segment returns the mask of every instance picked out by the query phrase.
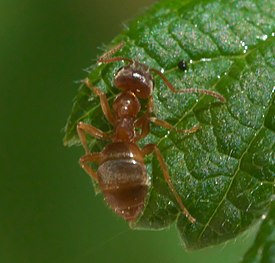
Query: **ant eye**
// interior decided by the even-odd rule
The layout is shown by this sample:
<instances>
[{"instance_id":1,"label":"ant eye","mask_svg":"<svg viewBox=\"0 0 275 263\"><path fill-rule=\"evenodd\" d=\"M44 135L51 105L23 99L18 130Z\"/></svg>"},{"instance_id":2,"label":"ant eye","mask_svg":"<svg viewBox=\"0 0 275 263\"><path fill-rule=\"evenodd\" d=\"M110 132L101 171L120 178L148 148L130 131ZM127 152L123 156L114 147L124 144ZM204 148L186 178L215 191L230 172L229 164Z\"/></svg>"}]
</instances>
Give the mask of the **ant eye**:
<instances>
[{"instance_id":1,"label":"ant eye","mask_svg":"<svg viewBox=\"0 0 275 263\"><path fill-rule=\"evenodd\" d=\"M178 64L178 68L183 71L187 70L188 66L187 68L187 62L183 60L181 60Z\"/></svg>"}]
</instances>

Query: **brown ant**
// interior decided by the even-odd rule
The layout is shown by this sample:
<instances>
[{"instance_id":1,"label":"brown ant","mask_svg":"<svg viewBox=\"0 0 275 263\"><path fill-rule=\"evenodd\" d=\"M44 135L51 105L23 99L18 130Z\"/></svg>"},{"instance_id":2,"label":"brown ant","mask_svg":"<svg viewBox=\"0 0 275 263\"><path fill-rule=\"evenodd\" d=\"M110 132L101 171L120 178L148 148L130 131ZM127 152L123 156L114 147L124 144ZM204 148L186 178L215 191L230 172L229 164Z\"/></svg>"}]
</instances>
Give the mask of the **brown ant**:
<instances>
[{"instance_id":1,"label":"brown ant","mask_svg":"<svg viewBox=\"0 0 275 263\"><path fill-rule=\"evenodd\" d=\"M153 99L152 95L154 87L153 77L150 73L156 73L164 82L171 91L175 93L190 93L195 92L210 95L224 102L225 100L223 96L213 91L198 89L192 89L176 90L173 86L161 72L137 61L123 57L110 57L115 53L125 45L122 43L100 57L98 63L109 63L117 61L125 61L130 63L118 70L114 78L114 85L122 91L118 94L113 103L113 111L111 110L105 94L97 88L92 86L87 78L84 83L99 97L102 110L106 118L114 128L113 134L106 133L89 124L79 122L77 126L78 135L86 153L80 160L81 166L99 185L109 206L120 216L129 221L135 221L142 212L149 185L146 168L144 161L144 156L155 153L163 174L164 178L173 194L183 213L192 224L196 221L191 215L185 207L171 180L167 166L157 145L153 144L148 144L141 149L137 144L139 140L147 136L150 130L150 122L168 129L173 129L178 132L191 133L196 131L200 128L196 126L188 130L177 130L169 123L151 116L153 111ZM86 133L98 139L112 141L100 152L90 153L87 143ZM141 110L140 99L148 99L148 104L145 112L141 117L137 117ZM96 173L88 163L97 163L99 166ZM136 131L140 128L140 132Z\"/></svg>"}]
</instances>

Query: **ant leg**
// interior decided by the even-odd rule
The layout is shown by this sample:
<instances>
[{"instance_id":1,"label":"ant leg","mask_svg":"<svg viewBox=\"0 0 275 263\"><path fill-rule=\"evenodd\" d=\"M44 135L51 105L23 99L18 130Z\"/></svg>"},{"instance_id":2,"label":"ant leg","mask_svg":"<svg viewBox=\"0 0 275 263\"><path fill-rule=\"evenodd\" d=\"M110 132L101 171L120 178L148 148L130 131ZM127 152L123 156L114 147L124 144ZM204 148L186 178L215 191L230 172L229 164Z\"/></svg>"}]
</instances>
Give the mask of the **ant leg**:
<instances>
[{"instance_id":1,"label":"ant leg","mask_svg":"<svg viewBox=\"0 0 275 263\"><path fill-rule=\"evenodd\" d=\"M135 139L135 143L143 138L144 138L149 134L150 130L150 122L152 122L159 126L163 127L170 130L174 130L177 132L189 134L193 133L200 129L200 127L201 126L197 125L189 129L177 129L166 121L160 120L154 117L150 117L145 115L136 121L135 126L136 128L141 127L142 130L140 134L136 135Z\"/></svg>"},{"instance_id":2,"label":"ant leg","mask_svg":"<svg viewBox=\"0 0 275 263\"><path fill-rule=\"evenodd\" d=\"M79 122L77 126L77 130L79 138L81 142L86 153L90 152L89 151L87 143L86 134L84 133L87 133L94 137L98 139L102 139L109 140L110 138L110 136L102 131L91 125L83 123L84 122Z\"/></svg>"},{"instance_id":3,"label":"ant leg","mask_svg":"<svg viewBox=\"0 0 275 263\"><path fill-rule=\"evenodd\" d=\"M81 166L86 172L89 175L98 182L98 178L97 174L88 164L88 163L93 162L97 163L100 162L101 155L99 154L101 153L88 153L80 158L79 162Z\"/></svg>"},{"instance_id":4,"label":"ant leg","mask_svg":"<svg viewBox=\"0 0 275 263\"><path fill-rule=\"evenodd\" d=\"M137 128L141 127L141 132L135 136L135 137L134 141L136 142L144 138L149 134L150 130L150 121L149 114L148 116L145 112L145 115L138 119L135 123L135 128Z\"/></svg>"},{"instance_id":5,"label":"ant leg","mask_svg":"<svg viewBox=\"0 0 275 263\"><path fill-rule=\"evenodd\" d=\"M150 114L153 112L153 108L154 106L153 102L153 98L154 97L150 96L148 101L147 108L146 112Z\"/></svg>"},{"instance_id":6,"label":"ant leg","mask_svg":"<svg viewBox=\"0 0 275 263\"><path fill-rule=\"evenodd\" d=\"M150 130L150 116L153 111L153 97L151 96L150 95L149 100L147 106L147 108L145 114L138 119L136 120L135 124L135 128L137 128L141 127L141 133L135 136L135 142L139 141L140 139L144 138L149 134Z\"/></svg>"},{"instance_id":7,"label":"ant leg","mask_svg":"<svg viewBox=\"0 0 275 263\"><path fill-rule=\"evenodd\" d=\"M149 70L155 73L160 76L160 77L164 82L166 85L172 92L177 93L199 93L211 96L216 98L222 102L223 103L227 102L226 101L224 97L220 94L216 92L209 90L193 88L184 89L180 90L175 89L175 88L168 80L165 75L160 72L159 70L152 68Z\"/></svg>"},{"instance_id":8,"label":"ant leg","mask_svg":"<svg viewBox=\"0 0 275 263\"><path fill-rule=\"evenodd\" d=\"M162 172L163 172L163 176L166 182L171 190L179 205L182 211L182 212L188 219L191 223L195 223L196 221L197 220L193 217L192 216L183 204L181 199L174 186L171 180L167 166L160 151L156 145L154 144L147 144L142 150L143 156L145 156L154 152L155 153L161 168Z\"/></svg>"},{"instance_id":9,"label":"ant leg","mask_svg":"<svg viewBox=\"0 0 275 263\"><path fill-rule=\"evenodd\" d=\"M150 121L157 125L165 128L171 130L175 130L177 132L190 134L191 133L197 132L196 131L201 128L199 127L201 126L197 125L189 129L184 129L186 130L181 129L177 129L169 123L163 120L160 120L155 117L150 117Z\"/></svg>"},{"instance_id":10,"label":"ant leg","mask_svg":"<svg viewBox=\"0 0 275 263\"><path fill-rule=\"evenodd\" d=\"M84 81L85 85L89 88L98 96L99 96L100 100L101 107L104 114L107 120L113 125L114 123L114 117L111 111L107 98L105 93L104 93L99 89L95 87L93 87L89 79L87 77Z\"/></svg>"}]
</instances>

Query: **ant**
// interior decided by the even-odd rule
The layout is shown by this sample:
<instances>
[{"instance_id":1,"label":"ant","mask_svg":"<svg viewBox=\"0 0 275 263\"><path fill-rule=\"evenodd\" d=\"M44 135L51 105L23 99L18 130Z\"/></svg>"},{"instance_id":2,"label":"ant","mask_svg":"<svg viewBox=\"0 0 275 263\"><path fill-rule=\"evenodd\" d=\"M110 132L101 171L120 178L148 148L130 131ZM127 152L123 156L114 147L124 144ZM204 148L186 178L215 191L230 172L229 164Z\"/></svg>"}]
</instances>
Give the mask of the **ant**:
<instances>
[{"instance_id":1,"label":"ant","mask_svg":"<svg viewBox=\"0 0 275 263\"><path fill-rule=\"evenodd\" d=\"M114 128L112 134L106 133L91 125L81 122L78 123L77 128L78 135L86 153L79 161L81 166L98 184L104 195L106 203L114 210L114 212L128 221L135 221L139 216L143 210L145 201L148 191L149 183L146 168L144 161L145 156L155 153L165 180L174 196L183 213L191 223L195 223L195 219L185 207L171 180L167 166L159 149L156 144L148 144L141 149L137 144L138 141L147 136L150 131L150 123L152 122L157 125L172 130L189 134L198 131L199 125L187 130L180 130L176 129L169 123L152 116L153 110L153 99L152 95L154 87L153 77L151 73L157 74L171 91L175 93L200 93L212 96L223 102L225 101L224 97L216 92L200 89L192 89L176 90L164 75L159 71L135 60L124 57L113 57L111 56L123 47L123 42L109 51L99 58L98 63L110 63L118 61L129 62L124 66L118 70L114 77L114 86L121 90L113 102L112 111L109 104L105 93L93 86L87 78L84 82L99 98L102 110L106 118ZM111 141L101 152L97 152L91 153L88 148L86 134L89 134L97 139ZM140 99L147 99L148 101L145 112L142 116L137 117L141 110ZM99 165L96 173L88 163L95 163Z\"/></svg>"}]
</instances>

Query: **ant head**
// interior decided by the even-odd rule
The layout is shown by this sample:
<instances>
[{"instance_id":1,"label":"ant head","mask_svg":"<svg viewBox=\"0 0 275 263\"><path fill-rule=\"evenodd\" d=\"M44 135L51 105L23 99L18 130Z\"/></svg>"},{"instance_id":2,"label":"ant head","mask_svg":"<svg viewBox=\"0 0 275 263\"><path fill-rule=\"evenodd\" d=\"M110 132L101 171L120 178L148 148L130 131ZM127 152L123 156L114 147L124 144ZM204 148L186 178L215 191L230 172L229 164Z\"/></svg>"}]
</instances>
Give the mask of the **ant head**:
<instances>
[{"instance_id":1,"label":"ant head","mask_svg":"<svg viewBox=\"0 0 275 263\"><path fill-rule=\"evenodd\" d=\"M137 63L139 62L134 61L134 62L128 65L121 68L117 73L115 77L114 84L117 88L124 90L128 90L132 92L139 98L144 99L149 98L152 94L154 85L153 83L153 79L149 69L145 64Z\"/></svg>"}]
</instances>

